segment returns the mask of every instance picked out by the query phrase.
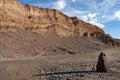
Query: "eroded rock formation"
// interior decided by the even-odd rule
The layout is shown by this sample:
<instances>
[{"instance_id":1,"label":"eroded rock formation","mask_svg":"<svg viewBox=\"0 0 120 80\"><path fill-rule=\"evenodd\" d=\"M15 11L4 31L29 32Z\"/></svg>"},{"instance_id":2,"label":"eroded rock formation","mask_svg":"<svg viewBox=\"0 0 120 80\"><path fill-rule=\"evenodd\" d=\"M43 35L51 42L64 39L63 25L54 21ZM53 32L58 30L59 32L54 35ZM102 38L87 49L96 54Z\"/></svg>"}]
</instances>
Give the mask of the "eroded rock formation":
<instances>
[{"instance_id":1,"label":"eroded rock formation","mask_svg":"<svg viewBox=\"0 0 120 80\"><path fill-rule=\"evenodd\" d=\"M108 66L108 63L106 59L106 55L102 52L101 52L98 58L98 62L96 67L96 71L99 72L108 72L110 70Z\"/></svg>"},{"instance_id":2,"label":"eroded rock formation","mask_svg":"<svg viewBox=\"0 0 120 80\"><path fill-rule=\"evenodd\" d=\"M110 39L108 40L105 35L104 31L96 26L85 22L81 20L76 17L70 17L62 13L55 9L49 9L41 8L29 5L28 4L24 5L23 5L15 0L0 0L0 30L12 30L16 31L21 30L31 30L50 33L53 33L62 37L67 36L80 36L95 37L99 39L107 44L107 41L111 43L109 44L113 43ZM116 41L114 43L115 45L118 44Z\"/></svg>"},{"instance_id":3,"label":"eroded rock formation","mask_svg":"<svg viewBox=\"0 0 120 80\"><path fill-rule=\"evenodd\" d=\"M96 27L95 26L84 22L75 17L73 17L71 18L66 15L62 13L57 10L53 9L46 9L33 6L26 4L27 5L23 5L19 3L15 0L0 0L0 16L1 30L2 28L5 29L23 29L38 30L42 31L49 32L53 31L59 35L65 36L68 35L84 35L82 34L89 31L90 33L98 31L102 34L104 34L104 32L100 29Z\"/></svg>"}]
</instances>

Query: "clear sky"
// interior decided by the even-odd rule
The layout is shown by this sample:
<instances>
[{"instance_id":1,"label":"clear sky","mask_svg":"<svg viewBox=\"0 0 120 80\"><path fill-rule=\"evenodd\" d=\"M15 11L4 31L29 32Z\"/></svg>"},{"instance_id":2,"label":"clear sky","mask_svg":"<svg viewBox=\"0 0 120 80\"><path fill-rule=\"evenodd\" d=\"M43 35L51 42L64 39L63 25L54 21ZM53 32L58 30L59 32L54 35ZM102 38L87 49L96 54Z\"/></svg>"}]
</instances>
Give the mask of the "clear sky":
<instances>
[{"instance_id":1,"label":"clear sky","mask_svg":"<svg viewBox=\"0 0 120 80\"><path fill-rule=\"evenodd\" d=\"M57 9L62 12L70 16L76 16L81 19L89 23L91 23L98 26L98 27L103 28L103 29L106 33L111 35L111 36L115 38L119 38L120 40L120 0L17 0L20 2L24 4L30 4L36 6L42 7L44 8Z\"/></svg>"}]
</instances>

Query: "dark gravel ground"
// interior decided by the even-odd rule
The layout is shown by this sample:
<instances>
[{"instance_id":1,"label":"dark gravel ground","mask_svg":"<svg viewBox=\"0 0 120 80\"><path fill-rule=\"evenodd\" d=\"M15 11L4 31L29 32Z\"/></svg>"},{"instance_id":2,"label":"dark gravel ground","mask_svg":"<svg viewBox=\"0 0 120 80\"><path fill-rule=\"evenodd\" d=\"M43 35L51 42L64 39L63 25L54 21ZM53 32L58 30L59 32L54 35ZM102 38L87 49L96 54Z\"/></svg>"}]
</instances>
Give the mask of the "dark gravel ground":
<instances>
[{"instance_id":1,"label":"dark gravel ground","mask_svg":"<svg viewBox=\"0 0 120 80\"><path fill-rule=\"evenodd\" d=\"M39 67L39 69L35 72L39 72L38 73L33 75L34 77L35 78L41 80L120 80L120 61L118 60L114 61L111 61L109 64L109 65L111 69L111 71L107 73L99 73L95 72L95 66L96 62L88 62L72 63L63 64L47 65L46 66L44 65Z\"/></svg>"}]
</instances>

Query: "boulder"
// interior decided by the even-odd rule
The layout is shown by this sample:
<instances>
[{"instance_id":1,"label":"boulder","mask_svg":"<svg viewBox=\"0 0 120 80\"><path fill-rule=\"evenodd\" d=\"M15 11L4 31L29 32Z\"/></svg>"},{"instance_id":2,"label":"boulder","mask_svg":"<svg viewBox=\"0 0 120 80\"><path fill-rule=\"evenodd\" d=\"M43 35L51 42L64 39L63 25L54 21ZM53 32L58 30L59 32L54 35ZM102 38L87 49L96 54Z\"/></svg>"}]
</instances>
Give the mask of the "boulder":
<instances>
[{"instance_id":1,"label":"boulder","mask_svg":"<svg viewBox=\"0 0 120 80\"><path fill-rule=\"evenodd\" d=\"M98 58L98 61L96 67L96 71L99 72L108 72L109 70L108 63L106 59L106 55L102 52L101 52Z\"/></svg>"}]
</instances>

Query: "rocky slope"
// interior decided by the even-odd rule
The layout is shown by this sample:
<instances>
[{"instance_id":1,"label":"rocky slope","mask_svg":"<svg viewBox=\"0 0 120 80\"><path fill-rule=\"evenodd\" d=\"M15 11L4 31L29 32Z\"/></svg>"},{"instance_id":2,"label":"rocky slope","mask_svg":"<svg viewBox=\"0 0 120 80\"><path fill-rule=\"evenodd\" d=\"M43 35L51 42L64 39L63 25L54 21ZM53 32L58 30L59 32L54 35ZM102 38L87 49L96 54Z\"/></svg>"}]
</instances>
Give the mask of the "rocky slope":
<instances>
[{"instance_id":1,"label":"rocky slope","mask_svg":"<svg viewBox=\"0 0 120 80\"><path fill-rule=\"evenodd\" d=\"M115 45L120 45L120 43L117 41L116 41L109 36L105 34L103 30L101 29L100 29L94 25L90 24L78 19L77 17L70 17L62 13L57 10L53 9L46 9L33 6L26 4L27 5L23 5L15 0L0 0L0 30L5 30L22 31L26 30L37 31L49 33L53 33L54 34L62 37L69 36L81 36L91 37L89 36L95 37L99 39L103 42L110 45L114 46Z\"/></svg>"}]
</instances>

